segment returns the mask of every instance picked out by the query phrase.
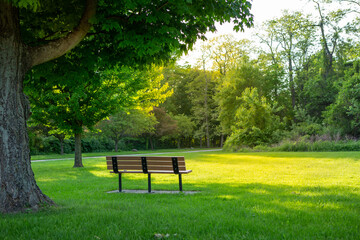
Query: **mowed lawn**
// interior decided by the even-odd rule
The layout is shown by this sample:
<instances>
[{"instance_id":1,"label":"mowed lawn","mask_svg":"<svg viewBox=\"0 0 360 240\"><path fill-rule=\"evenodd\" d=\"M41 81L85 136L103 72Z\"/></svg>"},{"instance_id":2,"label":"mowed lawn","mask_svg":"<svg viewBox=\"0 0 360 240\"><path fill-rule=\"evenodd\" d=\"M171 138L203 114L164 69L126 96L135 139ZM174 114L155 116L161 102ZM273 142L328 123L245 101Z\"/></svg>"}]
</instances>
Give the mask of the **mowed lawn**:
<instances>
[{"instance_id":1,"label":"mowed lawn","mask_svg":"<svg viewBox=\"0 0 360 240\"><path fill-rule=\"evenodd\" d=\"M108 194L107 191L117 189L117 177L106 169L105 158L84 159L85 169L72 169L72 160L45 162L36 162L32 164L38 184L45 194L51 197L57 205L35 213L31 212L11 215L0 215L0 239L157 239L162 237L166 239L360 239L360 153L237 153L207 152L178 154L185 156L188 168L194 172L183 177L184 190L196 190L201 192L193 195L177 194ZM157 175L153 174L152 190L178 190L178 180L176 175ZM147 189L147 176L142 174L124 175L123 184L124 189Z\"/></svg>"}]
</instances>

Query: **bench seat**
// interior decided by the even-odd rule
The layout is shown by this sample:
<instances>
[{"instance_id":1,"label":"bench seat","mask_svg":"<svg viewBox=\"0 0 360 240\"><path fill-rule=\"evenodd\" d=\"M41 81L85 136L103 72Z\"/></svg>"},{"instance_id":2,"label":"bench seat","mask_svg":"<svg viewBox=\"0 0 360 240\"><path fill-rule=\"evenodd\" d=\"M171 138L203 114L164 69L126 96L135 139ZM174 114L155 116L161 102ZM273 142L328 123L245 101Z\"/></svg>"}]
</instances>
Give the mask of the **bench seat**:
<instances>
[{"instance_id":1,"label":"bench seat","mask_svg":"<svg viewBox=\"0 0 360 240\"><path fill-rule=\"evenodd\" d=\"M163 174L174 174L174 172L172 171L153 171L149 170L148 173ZM143 171L132 171L124 170L122 171L118 171L118 173L143 173ZM188 170L184 171L179 171L179 174L187 174L192 172L192 170ZM112 173L116 173L113 171L109 172Z\"/></svg>"}]
</instances>

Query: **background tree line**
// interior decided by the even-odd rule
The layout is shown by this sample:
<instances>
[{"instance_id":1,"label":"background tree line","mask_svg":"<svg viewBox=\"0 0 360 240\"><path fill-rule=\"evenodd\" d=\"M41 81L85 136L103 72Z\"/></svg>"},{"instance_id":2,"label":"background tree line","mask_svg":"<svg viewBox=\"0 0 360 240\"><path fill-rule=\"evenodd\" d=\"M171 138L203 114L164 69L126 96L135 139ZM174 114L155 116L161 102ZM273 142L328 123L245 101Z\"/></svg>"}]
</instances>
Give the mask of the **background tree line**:
<instances>
[{"instance_id":1,"label":"background tree line","mask_svg":"<svg viewBox=\"0 0 360 240\"><path fill-rule=\"evenodd\" d=\"M224 147L231 149L238 149L244 147L269 146L286 142L313 142L319 140L335 141L356 139L360 136L359 121L360 114L359 73L359 19L355 8L358 4L352 3L349 8L330 10L330 4L313 1L314 7L318 10L316 15L305 15L299 12L290 12L284 11L282 15L263 24L252 41L243 39L239 40L229 35L220 36L202 44L197 66L181 66L173 64L162 69L152 69L135 73L130 69L113 69L104 73L87 77L94 80L95 88L86 93L87 87L77 85L78 92L73 96L90 95L94 100L94 89L98 94L103 87L107 91L97 101L100 105L87 101L94 108L89 117L83 112L81 116L87 119L82 125L74 124L71 116L65 116L70 126L63 126L51 117L49 109L45 110L32 101L35 110L33 114L34 126L30 128L31 144L33 153L48 152L70 152L75 150L76 132L83 134L83 151L100 151L186 147ZM126 99L115 101L108 103L105 96L111 96L109 88L116 92L116 86L129 84L130 88L124 87L122 91L128 93ZM101 121L104 117L92 121L90 125L86 123L108 106L113 113L108 119ZM41 70L35 70L33 77L41 78ZM42 122L37 113L38 109L47 122ZM110 77L114 86L106 87L110 82L103 80ZM57 88L53 88L51 99L55 97ZM78 125L80 130L69 129ZM57 76L64 76L53 69ZM39 123L47 127L39 128ZM49 75L46 79L55 78ZM69 85L74 86L73 80ZM79 100L73 102L79 104Z\"/></svg>"}]
</instances>

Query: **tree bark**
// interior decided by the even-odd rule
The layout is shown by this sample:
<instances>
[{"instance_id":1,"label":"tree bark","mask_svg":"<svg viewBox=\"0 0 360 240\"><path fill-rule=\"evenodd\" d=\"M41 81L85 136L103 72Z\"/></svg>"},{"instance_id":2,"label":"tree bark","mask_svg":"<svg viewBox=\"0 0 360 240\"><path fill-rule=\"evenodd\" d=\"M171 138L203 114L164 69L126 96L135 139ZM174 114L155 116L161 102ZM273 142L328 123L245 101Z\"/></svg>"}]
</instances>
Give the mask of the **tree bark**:
<instances>
[{"instance_id":1,"label":"tree bark","mask_svg":"<svg viewBox=\"0 0 360 240\"><path fill-rule=\"evenodd\" d=\"M57 58L61 56L65 53L69 51L73 48L78 45L80 41L84 38L91 27L89 21L95 14L96 10L97 0L86 0L86 7L81 19L78 25L68 35L63 38L52 41L45 45L42 45L29 49L31 58L31 65L33 66L41 64Z\"/></svg>"},{"instance_id":2,"label":"tree bark","mask_svg":"<svg viewBox=\"0 0 360 240\"><path fill-rule=\"evenodd\" d=\"M62 133L58 134L53 134L53 136L57 138L59 140L60 144L60 154L63 155L64 153L64 144L65 134L61 134Z\"/></svg>"},{"instance_id":3,"label":"tree bark","mask_svg":"<svg viewBox=\"0 0 360 240\"><path fill-rule=\"evenodd\" d=\"M326 82L327 81L329 76L331 76L333 72L333 56L337 43L338 38L333 37L333 45L332 50L330 50L327 39L326 38L324 26L324 17L321 10L320 5L318 2L314 1L316 3L320 18L320 22L318 26L320 27L321 33L322 42L324 54L324 63L323 78Z\"/></svg>"},{"instance_id":4,"label":"tree bark","mask_svg":"<svg viewBox=\"0 0 360 240\"><path fill-rule=\"evenodd\" d=\"M84 13L77 27L65 37L42 46L31 48L22 43L20 32L19 10L13 6L8 0L0 0L0 188L0 212L5 213L22 211L29 208L36 209L40 206L48 204L53 204L52 200L42 193L36 183L31 166L26 121L31 114L29 101L23 92L23 80L27 71L32 67L58 57L64 54L77 45L90 29L90 25L88 21L95 13L97 0L87 0Z\"/></svg>"},{"instance_id":5,"label":"tree bark","mask_svg":"<svg viewBox=\"0 0 360 240\"><path fill-rule=\"evenodd\" d=\"M115 142L115 152L118 152L118 140L113 141Z\"/></svg>"},{"instance_id":6,"label":"tree bark","mask_svg":"<svg viewBox=\"0 0 360 240\"><path fill-rule=\"evenodd\" d=\"M31 66L27 52L27 48L20 39L18 10L5 0L0 0L0 188L0 212L4 213L21 211L27 208L37 209L40 205L53 203L47 196L43 194L37 185L34 176L31 166L26 120L30 117L30 105L26 95L23 92L23 81L26 72Z\"/></svg>"},{"instance_id":7,"label":"tree bark","mask_svg":"<svg viewBox=\"0 0 360 240\"><path fill-rule=\"evenodd\" d=\"M81 135L80 133L76 133L75 136L75 157L74 166L72 167L76 168L79 167L83 167L82 160L82 155L81 146L82 148L81 141Z\"/></svg>"},{"instance_id":8,"label":"tree bark","mask_svg":"<svg viewBox=\"0 0 360 240\"><path fill-rule=\"evenodd\" d=\"M115 149L114 148L115 152L118 152L118 146L119 138L120 138L116 133L114 137L113 135L113 138L112 138L114 142L114 147Z\"/></svg>"}]
</instances>

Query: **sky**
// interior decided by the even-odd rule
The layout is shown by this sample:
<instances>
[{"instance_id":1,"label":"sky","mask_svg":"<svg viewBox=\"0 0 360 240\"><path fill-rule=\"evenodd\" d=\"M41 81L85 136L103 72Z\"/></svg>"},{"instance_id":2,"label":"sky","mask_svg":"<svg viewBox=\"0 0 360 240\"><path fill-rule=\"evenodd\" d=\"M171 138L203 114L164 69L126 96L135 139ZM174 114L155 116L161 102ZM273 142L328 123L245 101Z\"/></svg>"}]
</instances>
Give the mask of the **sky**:
<instances>
[{"instance_id":1,"label":"sky","mask_svg":"<svg viewBox=\"0 0 360 240\"><path fill-rule=\"evenodd\" d=\"M281 15L281 12L286 9L290 11L301 11L304 13L310 13L314 12L314 4L308 0L252 0L252 9L251 11L254 16L254 23L255 27L261 25L262 22L272 19ZM233 34L235 38L239 39L244 38L251 38L251 35L255 28L249 29L245 29L245 32L234 32L232 29L232 24L227 23L227 24L217 26L217 33L207 33L206 36L209 39L213 38L213 37L225 34ZM199 41L195 44L194 51L189 52L187 56L184 55L179 62L180 65L186 62L191 63L189 64L194 65L199 54L198 48L202 41Z\"/></svg>"}]
</instances>

